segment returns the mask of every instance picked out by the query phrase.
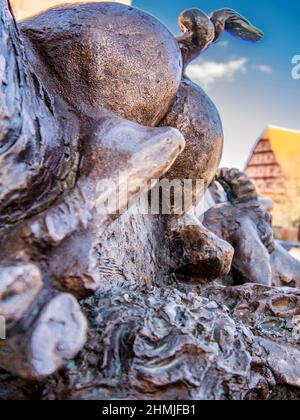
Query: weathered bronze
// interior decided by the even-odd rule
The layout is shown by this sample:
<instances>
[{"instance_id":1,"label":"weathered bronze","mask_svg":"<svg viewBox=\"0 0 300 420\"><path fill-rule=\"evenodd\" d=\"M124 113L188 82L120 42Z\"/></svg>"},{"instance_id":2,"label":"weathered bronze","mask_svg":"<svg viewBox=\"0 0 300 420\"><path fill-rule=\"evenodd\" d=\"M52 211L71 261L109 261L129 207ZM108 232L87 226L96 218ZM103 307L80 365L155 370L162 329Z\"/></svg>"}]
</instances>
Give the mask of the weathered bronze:
<instances>
[{"instance_id":1,"label":"weathered bronze","mask_svg":"<svg viewBox=\"0 0 300 420\"><path fill-rule=\"evenodd\" d=\"M207 49L213 42L218 42L225 30L232 35L244 40L256 42L261 40L264 35L262 31L256 28L245 18L233 10L229 9L223 9L213 12L210 17L198 9L190 9L181 13L179 17L179 26L184 34L177 38L179 44L182 52L183 60L185 67L201 53Z\"/></svg>"},{"instance_id":2,"label":"weathered bronze","mask_svg":"<svg viewBox=\"0 0 300 420\"><path fill-rule=\"evenodd\" d=\"M235 249L233 261L233 266L239 274L239 282L243 277L243 281L269 285L284 286L288 285L300 287L300 263L288 254L274 239L272 227L272 215L260 205L255 186L246 174L234 169L221 169L216 176L216 181L224 187L228 200L224 202L219 195L215 185L210 186L215 199L215 205L205 215L203 224L218 236L233 245Z\"/></svg>"},{"instance_id":3,"label":"weathered bronze","mask_svg":"<svg viewBox=\"0 0 300 420\"><path fill-rule=\"evenodd\" d=\"M0 342L0 399L114 399L118 398L175 399L268 399L280 384L281 394L288 386L300 388L299 318L300 298L298 289L271 286L299 286L299 264L284 252L273 239L270 216L258 203L256 191L244 174L224 169L216 176L228 195L224 203L216 198L201 223L191 204L182 214L144 214L140 201L162 177L184 184L186 179L204 181L203 195L215 179L223 147L222 124L217 110L204 91L185 76L185 66L227 30L243 39L260 40L263 34L237 13L227 9L213 13L210 18L197 10L186 11L179 17L183 34L177 39L155 18L134 8L112 3L97 3L59 7L16 25L6 0L0 0L0 240L0 314L7 320L7 339ZM118 197L115 211L103 212L103 207L115 197L116 185L128 184L128 195ZM198 193L193 189L194 202Z\"/></svg>"}]
</instances>

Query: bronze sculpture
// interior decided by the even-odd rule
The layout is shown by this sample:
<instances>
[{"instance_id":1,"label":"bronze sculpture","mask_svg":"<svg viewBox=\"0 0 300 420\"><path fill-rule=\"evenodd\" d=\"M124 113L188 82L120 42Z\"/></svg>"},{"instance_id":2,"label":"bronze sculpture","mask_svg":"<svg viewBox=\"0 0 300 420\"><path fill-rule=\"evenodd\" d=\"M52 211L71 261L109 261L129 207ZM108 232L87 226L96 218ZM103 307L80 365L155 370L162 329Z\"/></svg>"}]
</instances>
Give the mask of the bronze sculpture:
<instances>
[{"instance_id":1,"label":"bronze sculpture","mask_svg":"<svg viewBox=\"0 0 300 420\"><path fill-rule=\"evenodd\" d=\"M260 284L282 286L288 285L299 287L300 283L300 263L289 255L275 240L273 234L271 214L260 205L254 183L250 180L246 174L234 169L223 168L216 174L216 180L223 186L229 199L224 202L218 195L217 189L215 200L216 205L207 211L204 217L204 225L219 237L232 244L235 249L233 261L233 266L246 282L251 282Z\"/></svg>"},{"instance_id":2,"label":"bronze sculpture","mask_svg":"<svg viewBox=\"0 0 300 420\"><path fill-rule=\"evenodd\" d=\"M9 11L7 0L0 0L0 85L0 223L2 252L0 262L0 313L8 320L8 338L0 344L0 366L23 379L39 380L65 366L63 373L50 377L46 383L33 385L32 396L38 386L46 398L168 398L242 399L254 397L259 390L264 399L277 384L298 386L294 373L269 360L265 354L271 347L278 358L282 350L291 349L293 372L299 371L297 340L288 327L299 313L299 291L253 285L227 288L211 282L227 275L231 267L234 249L228 238L219 237L198 220L189 224L189 211L181 216L139 215L136 199L153 186L150 181L165 176L169 179L203 179L205 191L214 179L222 152L223 134L219 115L213 103L200 88L185 77L183 71L191 57L184 52L192 40L196 55L218 38L224 29L257 41L263 35L234 11L218 11L209 18L199 11L192 11L190 16L201 16L207 38L195 41L186 24L187 11L180 18L181 28L188 31L176 40L163 25L154 18L134 8L109 3L74 5L56 8L16 26ZM242 300L247 290L254 302L259 297L263 302L258 314L266 325L270 322L269 307L273 308L272 317L287 319L287 325L264 328L258 340L254 324L244 320L229 304L233 296ZM130 178L128 196L118 201L117 212L103 214L98 208L114 194L113 184L121 175L121 179ZM23 381L11 377L3 371L0 375L0 398L25 398ZM87 333L88 339L86 347L74 362L69 363L83 346ZM288 337L273 339L278 327ZM264 284L269 282L269 273L261 272ZM262 235L264 244L271 245L270 237ZM90 319L88 333L83 313ZM259 310L250 305L250 312L255 314ZM73 296L81 299L81 308ZM232 353L233 342L239 343ZM29 399L31 387L27 384Z\"/></svg>"},{"instance_id":3,"label":"bronze sculpture","mask_svg":"<svg viewBox=\"0 0 300 420\"><path fill-rule=\"evenodd\" d=\"M225 30L231 34L239 38L256 42L263 38L263 32L255 27L245 18L233 10L229 9L223 9L213 12L210 17L198 9L190 9L181 13L179 17L179 24L183 34L177 38L183 55L184 67L186 67L191 61L199 56L199 54L206 50L213 42L218 42Z\"/></svg>"}]
</instances>

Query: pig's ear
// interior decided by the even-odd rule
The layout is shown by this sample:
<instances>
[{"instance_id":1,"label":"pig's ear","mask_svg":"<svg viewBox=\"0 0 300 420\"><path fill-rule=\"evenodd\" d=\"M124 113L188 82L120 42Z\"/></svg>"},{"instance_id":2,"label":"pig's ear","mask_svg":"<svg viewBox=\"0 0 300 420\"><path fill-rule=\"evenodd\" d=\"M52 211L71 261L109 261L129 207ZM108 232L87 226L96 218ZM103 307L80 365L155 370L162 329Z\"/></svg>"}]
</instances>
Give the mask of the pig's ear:
<instances>
[{"instance_id":1,"label":"pig's ear","mask_svg":"<svg viewBox=\"0 0 300 420\"><path fill-rule=\"evenodd\" d=\"M291 255L281 246L277 242L275 250L271 255L271 261L273 273L274 281L275 285L280 287L283 286L290 286L293 282L295 285L295 287L300 288L300 261L297 260Z\"/></svg>"},{"instance_id":2,"label":"pig's ear","mask_svg":"<svg viewBox=\"0 0 300 420\"><path fill-rule=\"evenodd\" d=\"M260 41L263 38L264 34L261 30L253 26L248 20L238 13L231 9L222 9L215 12L210 16L211 20L215 26L216 31L215 42L219 39L225 30L237 38L249 41L256 42Z\"/></svg>"},{"instance_id":3,"label":"pig's ear","mask_svg":"<svg viewBox=\"0 0 300 420\"><path fill-rule=\"evenodd\" d=\"M249 282L256 283L268 286L272 286L272 271L271 267L270 256L266 248L261 241L258 234L256 225L250 219L246 218L239 221L239 227L234 238L235 255L234 256L233 265Z\"/></svg>"}]
</instances>

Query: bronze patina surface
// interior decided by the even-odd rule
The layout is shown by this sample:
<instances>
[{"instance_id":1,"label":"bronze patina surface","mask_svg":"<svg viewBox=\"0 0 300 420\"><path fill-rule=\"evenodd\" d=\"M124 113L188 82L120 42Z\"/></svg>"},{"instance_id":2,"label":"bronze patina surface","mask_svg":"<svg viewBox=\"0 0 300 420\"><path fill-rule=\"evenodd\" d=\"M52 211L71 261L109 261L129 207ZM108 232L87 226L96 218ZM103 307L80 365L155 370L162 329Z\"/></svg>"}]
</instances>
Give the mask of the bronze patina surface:
<instances>
[{"instance_id":1,"label":"bronze patina surface","mask_svg":"<svg viewBox=\"0 0 300 420\"><path fill-rule=\"evenodd\" d=\"M0 342L0 399L208 399L267 399L281 395L297 395L300 384L300 327L299 264L274 241L269 213L260 206L255 189L245 174L235 170L218 170L223 144L222 123L217 109L205 92L186 77L185 70L190 61L219 39L224 30L243 39L259 41L263 34L235 11L223 9L208 16L196 8L183 12L178 19L182 33L177 39L155 18L132 7L111 3L61 6L16 25L7 1L0 0L0 312L7 322L7 339ZM201 220L190 205L182 214L144 213L140 201L163 178L183 184L186 179L203 181L202 196L212 194L211 205ZM128 194L117 199L115 211L103 212L103 206L114 199L117 186L128 181Z\"/></svg>"}]
</instances>

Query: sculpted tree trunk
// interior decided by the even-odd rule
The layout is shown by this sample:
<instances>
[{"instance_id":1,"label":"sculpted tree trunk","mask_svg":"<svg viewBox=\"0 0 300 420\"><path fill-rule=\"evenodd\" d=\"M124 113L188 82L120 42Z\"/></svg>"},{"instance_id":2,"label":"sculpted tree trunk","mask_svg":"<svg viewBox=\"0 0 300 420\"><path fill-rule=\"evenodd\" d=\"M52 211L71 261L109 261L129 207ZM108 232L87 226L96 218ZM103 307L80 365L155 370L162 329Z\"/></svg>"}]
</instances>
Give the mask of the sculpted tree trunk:
<instances>
[{"instance_id":1,"label":"sculpted tree trunk","mask_svg":"<svg viewBox=\"0 0 300 420\"><path fill-rule=\"evenodd\" d=\"M194 9L180 15L182 35L177 39L156 19L136 9L116 4L73 5L52 10L16 26L6 1L0 0L0 313L7 321L7 338L0 343L0 399L98 399L135 398L158 399L268 399L277 386L299 387L299 290L271 286L272 277L287 284L297 283L298 266L295 261L285 273L282 268L289 259L284 252L277 249L273 240L270 217L260 206L250 181L237 171L222 170L217 176L228 196L224 204L215 200L201 223L190 205L180 214L175 214L173 200L170 204L170 215L149 213L148 193L164 175L183 186L186 179L201 180L205 191L216 175L223 144L222 124L215 106L201 88L187 79L183 71L191 60L219 38L225 30L244 39L258 41L263 34L235 11L225 9L208 16ZM235 278L231 272L232 262L247 284L234 287ZM106 204L115 200L115 211L104 211ZM252 255L261 262L261 269L252 266ZM126 184L127 194L123 195L118 189ZM192 188L192 197L197 196L196 188Z\"/></svg>"},{"instance_id":2,"label":"sculpted tree trunk","mask_svg":"<svg viewBox=\"0 0 300 420\"><path fill-rule=\"evenodd\" d=\"M74 165L76 158L70 151L70 143L78 140L78 131L74 119L70 118L70 123L60 127L60 113L53 109L53 99L48 93L39 76L29 66L19 32L8 9L6 1L1 0L0 41L1 65L0 82L1 91L0 104L1 115L0 124L1 129L0 148L1 153L0 218L0 231L9 228L14 224L41 211L55 201L66 188L71 188L74 183L76 172Z\"/></svg>"},{"instance_id":3,"label":"sculpted tree trunk","mask_svg":"<svg viewBox=\"0 0 300 420\"><path fill-rule=\"evenodd\" d=\"M24 246L25 241L21 232L15 233L15 226L22 226L23 221L49 207L66 189L71 187L75 180L74 161L72 157L65 159L64 150L69 149L68 141L76 128L76 124L68 130L63 130L59 125L60 117L53 110L52 101L40 79L29 66L20 35L6 1L0 0L0 60L1 64L0 79L0 163L1 170L0 203L1 259L0 265L1 275L0 300L1 315L5 317L7 329L7 340L1 343L1 365L23 377L34 378L38 375L48 374L64 363L65 358L72 357L82 348L86 333L86 322L75 299L71 296L50 291L46 286L39 266L31 262ZM48 344L48 350L40 354L46 340ZM59 314L57 310L62 303L64 307Z\"/></svg>"}]
</instances>

